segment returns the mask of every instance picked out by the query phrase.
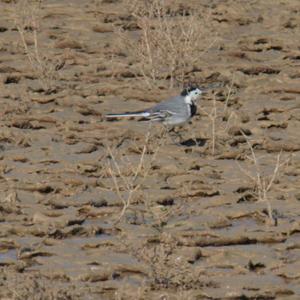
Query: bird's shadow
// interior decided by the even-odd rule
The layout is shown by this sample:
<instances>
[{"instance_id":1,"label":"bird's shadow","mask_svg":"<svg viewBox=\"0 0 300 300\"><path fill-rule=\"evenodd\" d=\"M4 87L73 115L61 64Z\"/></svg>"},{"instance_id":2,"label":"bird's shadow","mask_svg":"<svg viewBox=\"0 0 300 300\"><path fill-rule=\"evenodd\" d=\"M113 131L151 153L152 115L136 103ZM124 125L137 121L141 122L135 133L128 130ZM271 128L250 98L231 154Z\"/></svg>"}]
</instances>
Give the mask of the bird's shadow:
<instances>
[{"instance_id":1,"label":"bird's shadow","mask_svg":"<svg viewBox=\"0 0 300 300\"><path fill-rule=\"evenodd\" d=\"M203 138L197 138L193 139L192 138L185 140L181 142L180 141L180 145L188 147L192 147L194 146L201 147L205 146L205 145L207 141L207 139Z\"/></svg>"}]
</instances>

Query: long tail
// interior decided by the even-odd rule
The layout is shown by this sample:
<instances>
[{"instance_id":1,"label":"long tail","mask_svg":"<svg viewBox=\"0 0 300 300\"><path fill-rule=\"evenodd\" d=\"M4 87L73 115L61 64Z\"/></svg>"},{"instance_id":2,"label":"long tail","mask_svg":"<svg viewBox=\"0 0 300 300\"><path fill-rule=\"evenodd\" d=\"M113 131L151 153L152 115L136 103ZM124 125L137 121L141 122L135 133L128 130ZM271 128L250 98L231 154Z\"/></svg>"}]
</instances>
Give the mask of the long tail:
<instances>
[{"instance_id":1,"label":"long tail","mask_svg":"<svg viewBox=\"0 0 300 300\"><path fill-rule=\"evenodd\" d=\"M109 118L126 117L149 117L150 115L150 113L148 112L136 112L134 113L129 113L113 114L108 114L104 117Z\"/></svg>"}]
</instances>

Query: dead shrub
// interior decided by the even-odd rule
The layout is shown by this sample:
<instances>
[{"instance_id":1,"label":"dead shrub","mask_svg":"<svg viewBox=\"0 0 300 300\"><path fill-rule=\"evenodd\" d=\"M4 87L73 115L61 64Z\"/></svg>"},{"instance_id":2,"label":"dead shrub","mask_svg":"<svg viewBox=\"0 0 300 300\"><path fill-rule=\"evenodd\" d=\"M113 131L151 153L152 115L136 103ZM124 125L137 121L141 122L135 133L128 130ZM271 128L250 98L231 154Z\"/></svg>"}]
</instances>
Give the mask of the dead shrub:
<instances>
[{"instance_id":1,"label":"dead shrub","mask_svg":"<svg viewBox=\"0 0 300 300\"><path fill-rule=\"evenodd\" d=\"M41 53L41 49L38 40L38 33L40 30L40 10L42 1L37 1L21 0L15 4L13 17L15 22L15 25L19 33L20 39L26 55L29 61L31 67L37 78L40 82L42 89L47 93L51 93L54 89L54 81L59 76L57 71L63 67L63 63L44 53Z\"/></svg>"},{"instance_id":2,"label":"dead shrub","mask_svg":"<svg viewBox=\"0 0 300 300\"><path fill-rule=\"evenodd\" d=\"M150 1L144 1L138 0L134 1L127 1L128 10L140 29L138 37L134 37L130 32L125 29L120 29L117 31L120 43L120 50L125 51L136 61L132 67L135 74L142 76L150 89L154 87L158 84L158 80L169 80L169 88L173 88L176 82L183 85L190 73L195 72L195 63L199 61L201 57L216 41L216 37L212 37L211 42L203 47L203 36L207 34L205 31L205 24L208 20L202 18L198 15L189 11L176 11L166 5L165 1L158 0Z\"/></svg>"},{"instance_id":3,"label":"dead shrub","mask_svg":"<svg viewBox=\"0 0 300 300\"><path fill-rule=\"evenodd\" d=\"M127 155L123 156L121 152L117 148L111 149L111 147L107 147L107 156L108 158L106 168L105 168L107 176L111 178L112 182L112 189L118 198L122 203L123 207L119 216L115 222L116 225L122 218L130 207L137 193L142 189L142 185L148 176L150 171L162 145L164 144L165 140L166 130L163 128L162 134L160 136L160 141L155 143L156 145L153 150L151 146L154 137L151 131L151 122L144 140L144 142L139 150L139 158L134 160L130 160Z\"/></svg>"},{"instance_id":4,"label":"dead shrub","mask_svg":"<svg viewBox=\"0 0 300 300\"><path fill-rule=\"evenodd\" d=\"M283 168L288 165L291 156L284 160L282 158L282 151L277 155L276 160L274 164L273 171L268 175L263 168L263 162L264 156L258 157L248 137L241 130L241 133L245 139L247 143L248 148L251 154L250 156L246 156L246 159L251 162L254 166L254 172L243 167L237 162L237 164L242 173L243 173L250 179L254 186L254 190L253 195L257 200L257 201L266 203L268 216L271 224L276 225L277 221L276 216L274 216L273 210L269 194L273 186L276 181L280 177L280 173Z\"/></svg>"},{"instance_id":5,"label":"dead shrub","mask_svg":"<svg viewBox=\"0 0 300 300\"><path fill-rule=\"evenodd\" d=\"M225 99L219 106L217 103L216 94L213 94L212 101L212 106L210 112L200 106L199 109L201 114L205 115L209 120L211 124L210 129L211 127L211 132L209 133L210 139L210 153L213 157L216 153L216 148L227 135L230 127L236 124L238 120L238 115L234 110L229 107L229 103L234 92L234 80L232 79L231 83L226 87L227 91L224 92Z\"/></svg>"}]
</instances>

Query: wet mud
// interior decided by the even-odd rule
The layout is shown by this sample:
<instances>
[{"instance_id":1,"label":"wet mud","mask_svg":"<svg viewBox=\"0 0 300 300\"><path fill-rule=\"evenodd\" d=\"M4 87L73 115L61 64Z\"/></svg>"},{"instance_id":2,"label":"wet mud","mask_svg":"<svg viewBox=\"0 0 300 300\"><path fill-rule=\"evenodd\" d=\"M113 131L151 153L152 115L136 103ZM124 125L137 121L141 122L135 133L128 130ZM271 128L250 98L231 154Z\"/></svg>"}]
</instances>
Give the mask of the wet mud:
<instances>
[{"instance_id":1,"label":"wet mud","mask_svg":"<svg viewBox=\"0 0 300 300\"><path fill-rule=\"evenodd\" d=\"M194 9L202 16L209 16L205 29L208 34L203 36L203 52L195 64L193 76L205 86L212 82L224 82L223 86L213 89L198 102L198 113L189 124L177 129L181 136L179 144L160 126L132 120L105 120L105 113L140 110L179 92L179 86L169 90L163 79L157 88L149 89L141 76L133 77L131 56L121 53L115 28L123 26L134 32L138 32L137 26L125 11L123 1L43 1L39 9L38 49L43 60L43 69L37 72L26 54L16 25L15 4L11 1L0 2L0 239L0 299L300 299L300 74L300 9L298 0L276 1L191 1L184 9ZM257 166L267 195L267 201L258 201ZM29 28L26 42L32 46L35 42ZM215 35L218 40L207 50L207 45Z\"/></svg>"}]
</instances>

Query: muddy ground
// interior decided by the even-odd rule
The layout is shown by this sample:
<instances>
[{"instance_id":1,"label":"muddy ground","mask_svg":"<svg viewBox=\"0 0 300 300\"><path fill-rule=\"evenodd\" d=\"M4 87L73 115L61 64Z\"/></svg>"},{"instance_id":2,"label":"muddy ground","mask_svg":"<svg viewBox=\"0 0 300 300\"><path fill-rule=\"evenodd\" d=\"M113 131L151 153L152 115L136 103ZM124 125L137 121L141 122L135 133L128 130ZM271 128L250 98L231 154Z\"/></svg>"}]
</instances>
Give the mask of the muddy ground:
<instances>
[{"instance_id":1,"label":"muddy ground","mask_svg":"<svg viewBox=\"0 0 300 300\"><path fill-rule=\"evenodd\" d=\"M107 122L104 113L144 108L180 91L180 85L168 90L168 80L161 80L154 89L147 88L143 76L133 77L134 58L120 49L115 28L122 26L138 34L138 28L126 10L122 1L43 1L33 12L39 21L39 26L33 21L23 30L26 42L34 58L34 32L37 27L38 47L42 68L27 56L17 26L27 12L11 1L0 2L0 127L0 269L0 299L300 299L300 88L300 9L298 0L275 1L209 0L185 2L184 10L194 10L206 20L203 50L189 76L205 86L213 82L224 82L224 86L213 89L198 102L199 111L191 123L178 130L182 136L179 146L157 125L150 129L146 123L130 120ZM261 190L265 189L268 202L258 201L256 175L251 146L256 157L261 181ZM214 140L212 133L214 102L217 111ZM125 210L123 202L129 199L130 203ZM219 38L207 49L214 36Z\"/></svg>"}]
</instances>

